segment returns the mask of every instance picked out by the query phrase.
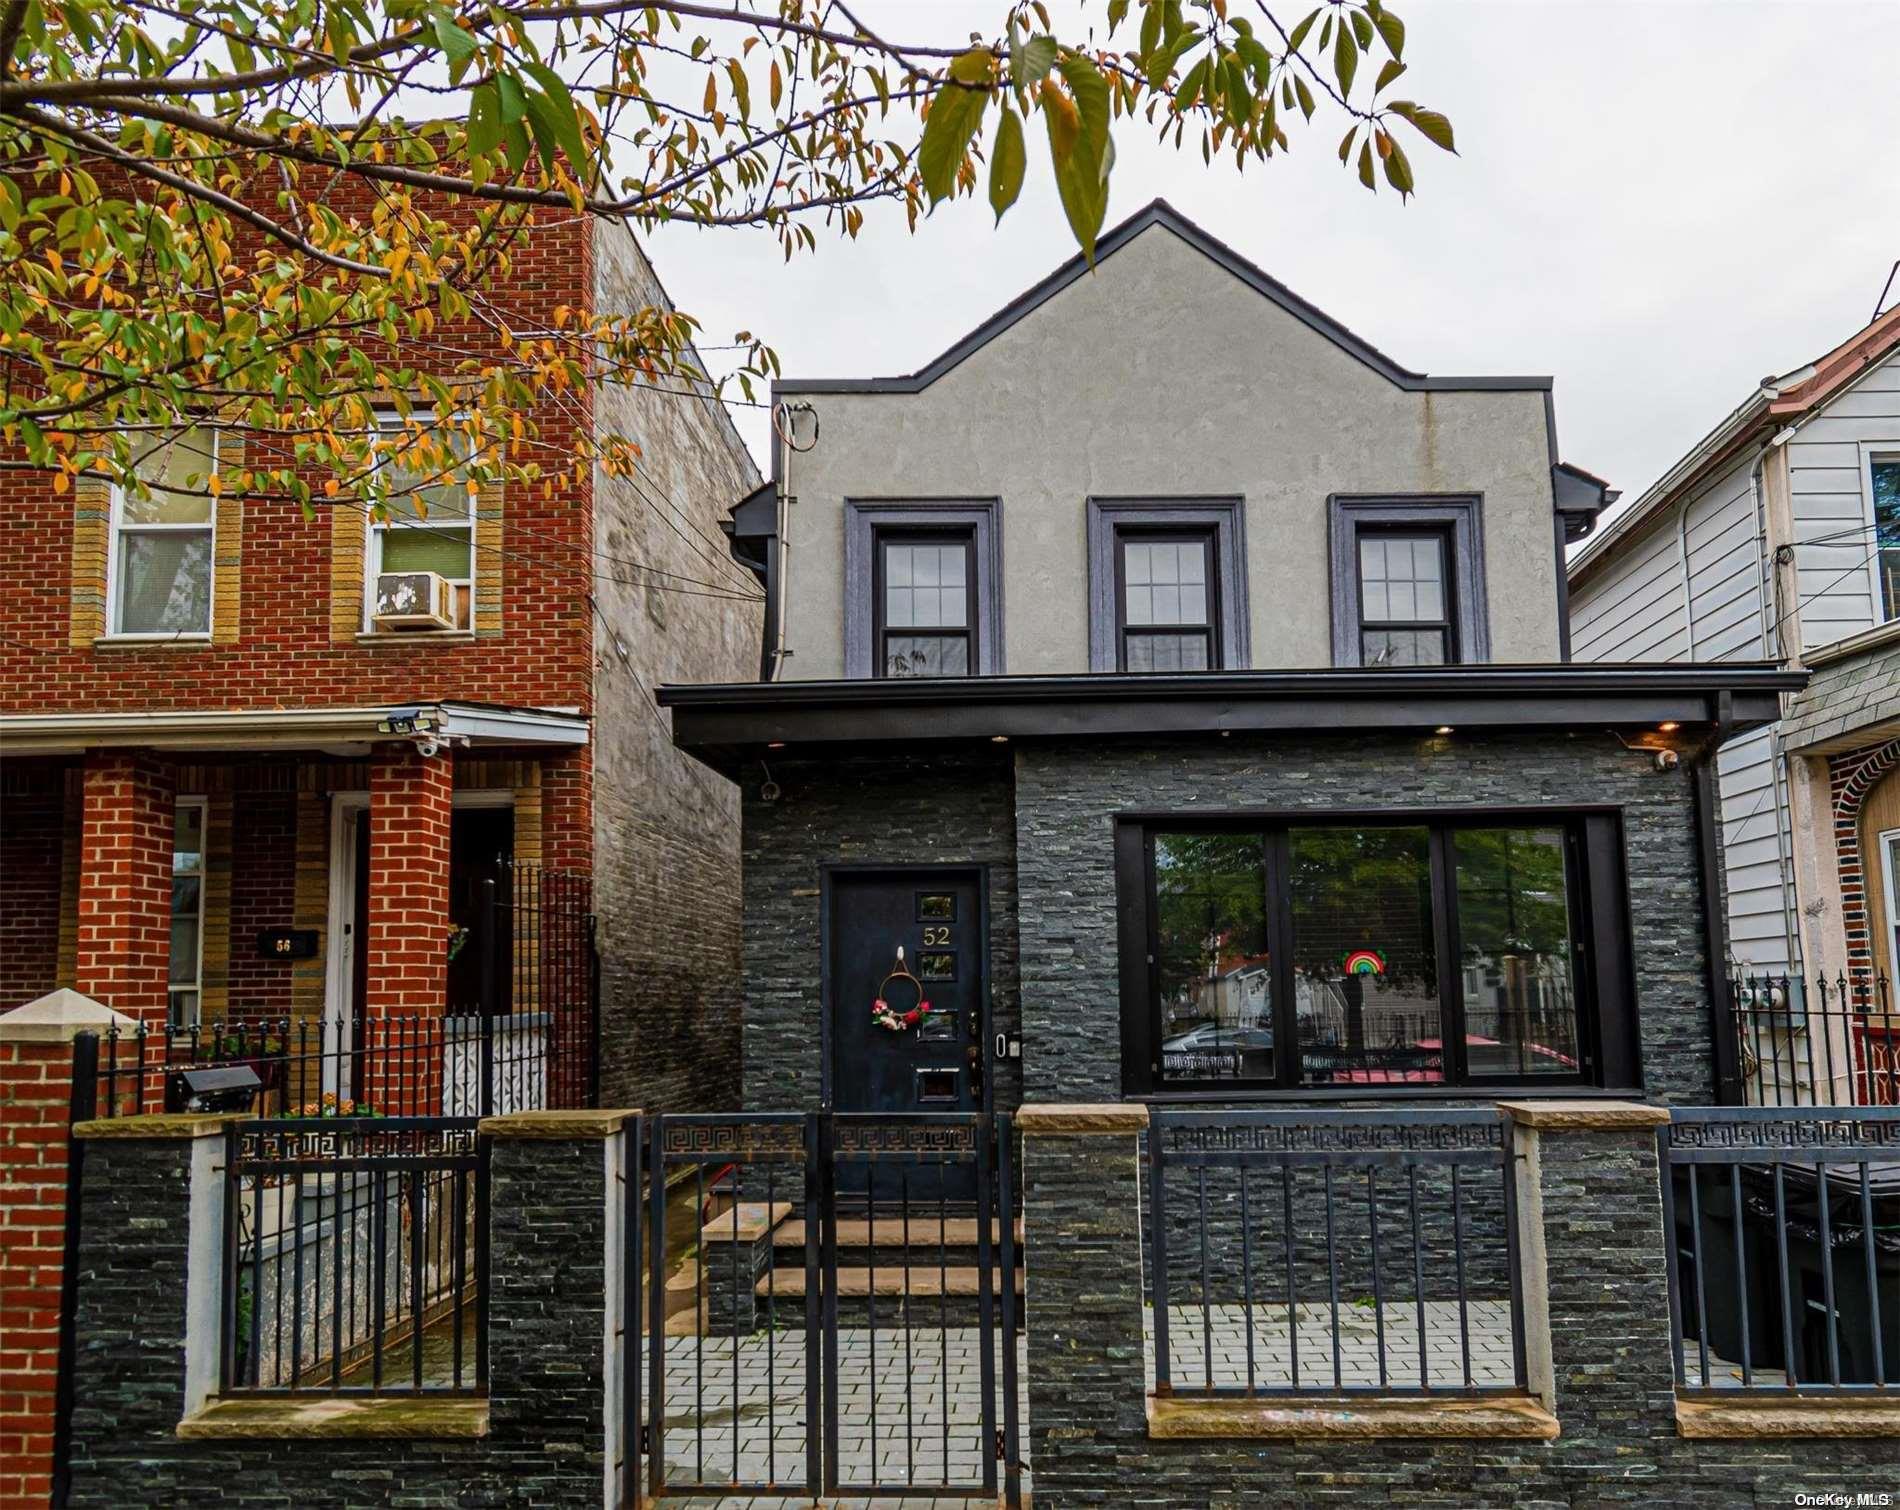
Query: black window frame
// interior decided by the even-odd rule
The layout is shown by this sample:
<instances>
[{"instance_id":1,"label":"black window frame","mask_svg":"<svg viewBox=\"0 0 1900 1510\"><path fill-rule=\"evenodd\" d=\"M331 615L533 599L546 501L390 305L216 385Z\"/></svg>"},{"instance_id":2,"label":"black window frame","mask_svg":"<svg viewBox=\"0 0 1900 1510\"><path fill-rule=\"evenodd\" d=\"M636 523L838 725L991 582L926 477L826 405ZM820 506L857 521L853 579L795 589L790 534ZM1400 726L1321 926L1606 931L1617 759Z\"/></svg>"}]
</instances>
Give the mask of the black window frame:
<instances>
[{"instance_id":1,"label":"black window frame","mask_svg":"<svg viewBox=\"0 0 1900 1510\"><path fill-rule=\"evenodd\" d=\"M1113 531L1114 610L1116 671L1131 674L1151 674L1131 672L1128 661L1128 642L1131 634L1147 636L1202 634L1207 646L1206 670L1223 670L1222 641L1222 611L1218 533L1215 525L1165 525L1117 524ZM1129 543L1160 544L1197 544L1202 548L1204 563L1205 620L1199 625L1130 625L1127 616L1126 548Z\"/></svg>"},{"instance_id":2,"label":"black window frame","mask_svg":"<svg viewBox=\"0 0 1900 1510\"><path fill-rule=\"evenodd\" d=\"M883 524L872 529L872 678L895 679L888 670L887 639L892 632L910 638L960 638L967 641L966 668L961 677L981 675L977 547L975 528L965 526ZM886 622L886 547L892 543L906 545L961 545L965 554L966 623L962 628L898 626L894 629Z\"/></svg>"},{"instance_id":3,"label":"black window frame","mask_svg":"<svg viewBox=\"0 0 1900 1510\"><path fill-rule=\"evenodd\" d=\"M1454 659L1447 664L1483 664L1491 659L1482 494L1333 494L1328 497L1328 515L1332 660L1337 668L1363 665L1361 621L1363 606L1358 544L1362 530L1388 528L1402 533L1445 532L1447 573L1455 592L1448 606L1454 617Z\"/></svg>"},{"instance_id":4,"label":"black window frame","mask_svg":"<svg viewBox=\"0 0 1900 1510\"><path fill-rule=\"evenodd\" d=\"M1391 665L1372 661L1367 655L1365 642L1368 631L1440 632L1444 638L1445 653L1442 665L1450 666L1462 663L1458 624L1460 612L1460 591L1456 544L1452 529L1444 524L1358 523L1352 536L1355 567L1355 613L1360 666ZM1363 565L1363 544L1369 539L1431 539L1440 552L1442 612L1438 620L1368 620L1365 613Z\"/></svg>"},{"instance_id":5,"label":"black window frame","mask_svg":"<svg viewBox=\"0 0 1900 1510\"><path fill-rule=\"evenodd\" d=\"M1620 808L1580 805L1391 809L1151 812L1118 814L1115 829L1123 1095L1139 1099L1188 1101L1427 1099L1606 1091L1641 1092L1643 1084ZM1287 901L1291 831L1300 827L1425 827L1429 833L1437 975L1445 1059L1443 1081L1339 1087L1301 1082L1301 1055L1277 1047L1297 1044L1291 908ZM1153 842L1159 832L1258 830L1263 846L1276 1053L1273 1080L1167 1077L1162 1070L1158 918ZM1564 832L1579 1066L1575 1074L1473 1075L1468 1070L1461 942L1455 893L1453 832L1485 828L1558 828Z\"/></svg>"}]
</instances>

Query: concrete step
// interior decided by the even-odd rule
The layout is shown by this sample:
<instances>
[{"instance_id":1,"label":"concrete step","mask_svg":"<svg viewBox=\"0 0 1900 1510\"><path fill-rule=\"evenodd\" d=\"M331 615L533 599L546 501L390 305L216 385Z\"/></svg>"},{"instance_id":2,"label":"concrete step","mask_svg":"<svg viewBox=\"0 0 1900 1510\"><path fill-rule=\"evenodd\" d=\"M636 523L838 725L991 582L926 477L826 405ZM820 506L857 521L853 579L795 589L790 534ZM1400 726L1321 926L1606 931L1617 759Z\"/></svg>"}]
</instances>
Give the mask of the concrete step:
<instances>
[{"instance_id":1,"label":"concrete step","mask_svg":"<svg viewBox=\"0 0 1900 1510\"><path fill-rule=\"evenodd\" d=\"M849 1327L868 1327L874 1319L879 1331L976 1327L980 1318L980 1272L975 1266L953 1267L942 1271L932 1268L840 1268L837 1272L837 1303L839 1324ZM805 1273L782 1267L755 1287L757 1314L760 1325L803 1326L805 1313ZM1002 1272L993 1269L990 1293L994 1319L1000 1319ZM1013 1276L1015 1293L1021 1297L1022 1276L1019 1270Z\"/></svg>"},{"instance_id":2,"label":"concrete step","mask_svg":"<svg viewBox=\"0 0 1900 1510\"><path fill-rule=\"evenodd\" d=\"M840 1250L867 1247L875 1240L877 1247L908 1248L914 1253L927 1250L933 1257L937 1247L976 1249L979 1235L978 1221L974 1218L928 1219L921 1218L879 1217L875 1219L839 1219L836 1223L836 1242ZM806 1241L806 1223L802 1220L787 1220L773 1228L774 1247L802 1249ZM1014 1237L1019 1254L1025 1229L1021 1218L1014 1221ZM997 1244L1001 1234L995 1221L990 1222L992 1245Z\"/></svg>"}]
</instances>

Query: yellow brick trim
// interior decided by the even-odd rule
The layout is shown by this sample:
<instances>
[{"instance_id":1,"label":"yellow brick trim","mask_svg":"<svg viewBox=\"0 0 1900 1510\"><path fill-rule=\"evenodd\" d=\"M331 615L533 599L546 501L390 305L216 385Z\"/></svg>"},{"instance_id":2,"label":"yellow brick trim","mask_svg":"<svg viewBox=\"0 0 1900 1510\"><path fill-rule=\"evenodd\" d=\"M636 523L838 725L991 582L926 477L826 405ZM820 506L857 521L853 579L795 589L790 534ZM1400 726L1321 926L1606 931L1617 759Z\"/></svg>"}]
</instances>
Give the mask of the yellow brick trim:
<instances>
[{"instance_id":1,"label":"yellow brick trim","mask_svg":"<svg viewBox=\"0 0 1900 1510\"><path fill-rule=\"evenodd\" d=\"M72 648L89 648L106 633L107 562L110 544L111 486L104 478L85 477L75 481L73 503L75 509L72 551L70 644Z\"/></svg>"},{"instance_id":2,"label":"yellow brick trim","mask_svg":"<svg viewBox=\"0 0 1900 1510\"><path fill-rule=\"evenodd\" d=\"M537 769L535 782L514 788L514 853L517 860L539 865L543 858L543 804Z\"/></svg>"},{"instance_id":3,"label":"yellow brick trim","mask_svg":"<svg viewBox=\"0 0 1900 1510\"><path fill-rule=\"evenodd\" d=\"M241 629L241 568L244 505L239 497L227 495L217 499L214 511L211 642L226 645L239 643ZM219 435L218 474L227 484L237 478L244 466L244 442L242 437L227 432Z\"/></svg>"},{"instance_id":4,"label":"yellow brick trim","mask_svg":"<svg viewBox=\"0 0 1900 1510\"><path fill-rule=\"evenodd\" d=\"M296 799L295 866L292 927L317 931L318 947L315 956L291 963L290 1008L294 1034L307 1030L314 1044L324 1012L327 964L329 862L328 845L329 803L320 792L299 790ZM296 1061L292 1083L287 1088L292 1104L315 1100L321 1093L321 1059L309 1058Z\"/></svg>"},{"instance_id":5,"label":"yellow brick trim","mask_svg":"<svg viewBox=\"0 0 1900 1510\"><path fill-rule=\"evenodd\" d=\"M330 509L331 539L331 641L353 643L364 626L363 610L365 583L366 517L353 507L333 504Z\"/></svg>"},{"instance_id":6,"label":"yellow brick trim","mask_svg":"<svg viewBox=\"0 0 1900 1510\"><path fill-rule=\"evenodd\" d=\"M205 1021L221 1021L229 1016L229 971L231 955L231 934L230 930L234 849L234 803L229 791L209 795L206 802L205 869L200 945L201 961L200 1017Z\"/></svg>"},{"instance_id":7,"label":"yellow brick trim","mask_svg":"<svg viewBox=\"0 0 1900 1510\"><path fill-rule=\"evenodd\" d=\"M483 487L477 496L474 535L473 586L473 629L478 637L492 637L502 634L503 622L504 558L501 553L503 539L504 489L497 481Z\"/></svg>"}]
</instances>

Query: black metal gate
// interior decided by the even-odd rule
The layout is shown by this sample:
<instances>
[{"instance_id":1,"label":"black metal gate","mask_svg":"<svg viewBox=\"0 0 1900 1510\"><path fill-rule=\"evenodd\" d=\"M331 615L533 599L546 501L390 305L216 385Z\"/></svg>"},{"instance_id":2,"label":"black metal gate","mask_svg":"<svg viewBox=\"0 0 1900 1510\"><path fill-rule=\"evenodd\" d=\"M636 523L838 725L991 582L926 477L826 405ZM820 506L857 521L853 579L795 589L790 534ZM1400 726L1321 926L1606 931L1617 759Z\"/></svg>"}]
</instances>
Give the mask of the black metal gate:
<instances>
[{"instance_id":1,"label":"black metal gate","mask_svg":"<svg viewBox=\"0 0 1900 1510\"><path fill-rule=\"evenodd\" d=\"M980 1113L856 1114L823 1112L661 1116L649 1120L644 1183L629 1170L630 1298L643 1287L644 1349L627 1336L626 1429L645 1461L625 1477L630 1499L723 1494L978 1497L1020 1504L1018 1358L1020 1261L1009 1116Z\"/></svg>"}]
</instances>

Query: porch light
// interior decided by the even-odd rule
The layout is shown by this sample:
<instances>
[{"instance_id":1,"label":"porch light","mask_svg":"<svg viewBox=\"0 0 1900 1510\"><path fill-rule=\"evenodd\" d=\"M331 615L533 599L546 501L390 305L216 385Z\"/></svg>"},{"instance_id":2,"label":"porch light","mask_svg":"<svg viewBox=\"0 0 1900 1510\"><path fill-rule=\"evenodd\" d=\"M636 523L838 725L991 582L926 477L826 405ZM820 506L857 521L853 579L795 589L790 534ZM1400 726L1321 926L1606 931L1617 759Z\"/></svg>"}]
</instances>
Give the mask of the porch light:
<instances>
[{"instance_id":1,"label":"porch light","mask_svg":"<svg viewBox=\"0 0 1900 1510\"><path fill-rule=\"evenodd\" d=\"M767 743L767 748L773 750L778 750L786 747L784 741L772 741Z\"/></svg>"},{"instance_id":2,"label":"porch light","mask_svg":"<svg viewBox=\"0 0 1900 1510\"><path fill-rule=\"evenodd\" d=\"M1454 731L1453 726L1445 725L1440 725L1434 731L1437 736L1446 736L1451 735Z\"/></svg>"},{"instance_id":3,"label":"porch light","mask_svg":"<svg viewBox=\"0 0 1900 1510\"><path fill-rule=\"evenodd\" d=\"M991 742L1000 744L1008 742L1008 736L999 734L991 737Z\"/></svg>"},{"instance_id":4,"label":"porch light","mask_svg":"<svg viewBox=\"0 0 1900 1510\"><path fill-rule=\"evenodd\" d=\"M1679 722L1671 720L1662 722L1659 726L1659 731L1666 734L1676 732L1680 727Z\"/></svg>"}]
</instances>

